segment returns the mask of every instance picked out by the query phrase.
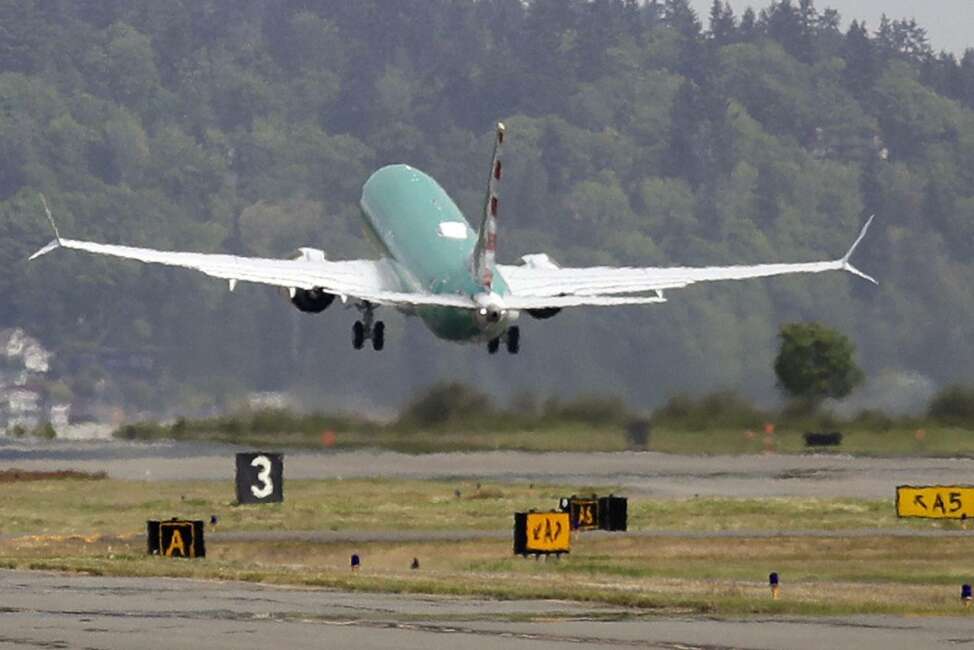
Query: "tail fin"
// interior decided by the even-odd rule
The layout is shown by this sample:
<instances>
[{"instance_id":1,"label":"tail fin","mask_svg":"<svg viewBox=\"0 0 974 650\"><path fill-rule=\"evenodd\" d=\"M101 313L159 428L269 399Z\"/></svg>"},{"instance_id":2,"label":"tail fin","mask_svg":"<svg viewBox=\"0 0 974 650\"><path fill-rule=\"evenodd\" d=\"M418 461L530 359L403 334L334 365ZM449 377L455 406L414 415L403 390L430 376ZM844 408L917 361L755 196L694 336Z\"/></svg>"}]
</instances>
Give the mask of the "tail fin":
<instances>
[{"instance_id":1,"label":"tail fin","mask_svg":"<svg viewBox=\"0 0 974 650\"><path fill-rule=\"evenodd\" d=\"M488 291L492 288L493 273L495 264L498 199L498 187L501 177L501 152L505 134L505 125L499 122L496 127L494 147L483 212L477 243L473 253L472 265L474 274Z\"/></svg>"}]
</instances>

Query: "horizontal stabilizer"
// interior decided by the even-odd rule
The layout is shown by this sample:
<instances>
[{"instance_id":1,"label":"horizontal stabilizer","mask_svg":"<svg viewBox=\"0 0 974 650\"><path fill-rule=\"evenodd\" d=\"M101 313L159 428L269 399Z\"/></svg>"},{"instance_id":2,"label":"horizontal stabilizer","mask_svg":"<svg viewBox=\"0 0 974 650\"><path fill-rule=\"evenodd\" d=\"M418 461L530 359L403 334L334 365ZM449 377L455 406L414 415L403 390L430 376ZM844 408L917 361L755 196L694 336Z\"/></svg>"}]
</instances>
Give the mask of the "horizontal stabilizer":
<instances>
[{"instance_id":1,"label":"horizontal stabilizer","mask_svg":"<svg viewBox=\"0 0 974 650\"><path fill-rule=\"evenodd\" d=\"M660 292L652 295L573 295L544 297L516 296L503 296L505 307L509 309L525 310L534 309L550 309L587 306L615 306L665 303L665 299Z\"/></svg>"}]
</instances>

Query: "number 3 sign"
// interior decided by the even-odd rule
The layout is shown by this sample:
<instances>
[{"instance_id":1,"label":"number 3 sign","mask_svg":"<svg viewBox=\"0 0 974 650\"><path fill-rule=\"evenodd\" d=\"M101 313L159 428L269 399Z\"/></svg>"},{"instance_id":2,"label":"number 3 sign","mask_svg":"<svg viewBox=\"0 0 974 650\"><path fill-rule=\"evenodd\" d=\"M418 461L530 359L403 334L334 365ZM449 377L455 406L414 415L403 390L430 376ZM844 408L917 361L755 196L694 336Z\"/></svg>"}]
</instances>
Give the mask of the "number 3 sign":
<instances>
[{"instance_id":1,"label":"number 3 sign","mask_svg":"<svg viewBox=\"0 0 974 650\"><path fill-rule=\"evenodd\" d=\"M236 454L236 493L238 503L260 503L283 502L283 454L277 454L254 452Z\"/></svg>"}]
</instances>

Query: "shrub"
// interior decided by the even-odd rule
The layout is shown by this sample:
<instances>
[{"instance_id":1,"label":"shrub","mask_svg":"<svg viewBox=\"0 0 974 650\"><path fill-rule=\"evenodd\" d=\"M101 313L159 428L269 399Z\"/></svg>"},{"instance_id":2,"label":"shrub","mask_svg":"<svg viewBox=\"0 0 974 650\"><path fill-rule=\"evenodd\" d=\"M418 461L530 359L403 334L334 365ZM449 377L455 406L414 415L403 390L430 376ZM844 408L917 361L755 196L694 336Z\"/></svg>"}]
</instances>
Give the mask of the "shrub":
<instances>
[{"instance_id":1,"label":"shrub","mask_svg":"<svg viewBox=\"0 0 974 650\"><path fill-rule=\"evenodd\" d=\"M169 433L167 428L155 422L139 422L121 426L113 432L113 437L126 440L153 440L167 438Z\"/></svg>"},{"instance_id":2,"label":"shrub","mask_svg":"<svg viewBox=\"0 0 974 650\"><path fill-rule=\"evenodd\" d=\"M629 419L629 412L623 400L619 398L589 395L578 397L570 401L565 402L555 399L548 400L545 405L543 419L567 422L577 422L593 425L611 425L620 424Z\"/></svg>"},{"instance_id":3,"label":"shrub","mask_svg":"<svg viewBox=\"0 0 974 650\"><path fill-rule=\"evenodd\" d=\"M722 391L695 398L685 395L676 395L653 414L652 425L663 425L690 430L704 430L716 427L741 428L758 428L768 419L768 415L735 393L728 391Z\"/></svg>"},{"instance_id":4,"label":"shrub","mask_svg":"<svg viewBox=\"0 0 974 650\"><path fill-rule=\"evenodd\" d=\"M37 438L46 439L55 439L57 435L55 430L49 422L39 425L32 431L32 435Z\"/></svg>"},{"instance_id":5,"label":"shrub","mask_svg":"<svg viewBox=\"0 0 974 650\"><path fill-rule=\"evenodd\" d=\"M858 413L852 422L855 426L874 431L890 431L896 423L893 418L883 412L877 410L867 409Z\"/></svg>"},{"instance_id":6,"label":"shrub","mask_svg":"<svg viewBox=\"0 0 974 650\"><path fill-rule=\"evenodd\" d=\"M928 407L928 414L930 418L944 424L969 427L974 425L974 387L955 385L943 389L934 396Z\"/></svg>"},{"instance_id":7,"label":"shrub","mask_svg":"<svg viewBox=\"0 0 974 650\"><path fill-rule=\"evenodd\" d=\"M438 427L449 424L458 424L473 423L494 413L494 406L488 396L470 387L458 382L436 384L425 393L417 397L402 410L398 419L398 424L408 427Z\"/></svg>"}]
</instances>

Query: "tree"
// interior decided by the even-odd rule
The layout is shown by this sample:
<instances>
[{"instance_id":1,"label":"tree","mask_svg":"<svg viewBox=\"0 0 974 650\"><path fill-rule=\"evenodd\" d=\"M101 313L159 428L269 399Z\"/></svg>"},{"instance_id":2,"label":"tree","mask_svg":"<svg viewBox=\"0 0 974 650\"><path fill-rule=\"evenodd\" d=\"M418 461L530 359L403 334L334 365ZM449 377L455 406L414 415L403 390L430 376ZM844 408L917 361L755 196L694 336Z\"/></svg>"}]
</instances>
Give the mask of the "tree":
<instances>
[{"instance_id":1,"label":"tree","mask_svg":"<svg viewBox=\"0 0 974 650\"><path fill-rule=\"evenodd\" d=\"M718 46L729 44L734 41L736 28L736 20L732 9L728 2L720 0L713 0L710 12L709 28L712 41Z\"/></svg>"},{"instance_id":2,"label":"tree","mask_svg":"<svg viewBox=\"0 0 974 650\"><path fill-rule=\"evenodd\" d=\"M813 63L816 57L815 41L818 34L819 22L820 17L814 6L813 0L799 0L798 19L800 27L800 38L796 46L796 54L799 59L807 63Z\"/></svg>"},{"instance_id":3,"label":"tree","mask_svg":"<svg viewBox=\"0 0 974 650\"><path fill-rule=\"evenodd\" d=\"M757 24L757 18L753 9L749 6L742 15L738 33L742 40L749 41L757 37L760 33Z\"/></svg>"},{"instance_id":4,"label":"tree","mask_svg":"<svg viewBox=\"0 0 974 650\"><path fill-rule=\"evenodd\" d=\"M92 388L74 391L77 400L134 393L125 384L158 386L158 408L201 408L237 389L293 390L313 404L319 393L385 405L408 399L408 388L448 377L499 395L507 391L502 367L423 335L417 321L400 328L409 345L387 347L382 373L365 368L346 343L348 321L334 308L321 319L301 316L272 290L246 284L230 295L225 284L185 273L63 254L25 265L24 259L51 236L36 192L44 190L61 230L70 236L169 248L282 256L305 243L338 258L372 255L359 231L361 185L371 170L392 162L410 163L434 176L472 221L482 208L484 175L494 121L504 120L510 133L501 192L505 223L501 261L543 250L567 266L608 264L671 265L820 259L840 252L856 222L874 212L880 218L861 248L859 263L882 278L883 290L839 279L797 285L743 283L705 289L658 310L578 311L536 337L538 355L517 361L539 396L607 387L651 404L669 392L736 385L753 397L767 398L763 374L775 353L763 344L780 315L819 309L851 328L869 326L868 372L890 366L922 373L938 384L974 380L974 346L964 344L965 324L974 320L971 246L974 222L974 52L933 55L922 27L908 20L847 23L822 0L766 0L734 15L729 0L357 0L180 0L0 0L0 263L0 324L26 327L57 352L56 380ZM120 358L147 356L155 369L107 372ZM636 355L652 355L661 375L627 362ZM588 351L577 340L598 340Z\"/></svg>"},{"instance_id":5,"label":"tree","mask_svg":"<svg viewBox=\"0 0 974 650\"><path fill-rule=\"evenodd\" d=\"M804 41L802 19L798 8L791 4L791 0L780 0L780 2L774 2L767 10L762 10L761 15L769 36L780 43L787 51L798 58L803 58L801 48Z\"/></svg>"},{"instance_id":6,"label":"tree","mask_svg":"<svg viewBox=\"0 0 974 650\"><path fill-rule=\"evenodd\" d=\"M845 83L853 93L864 93L873 87L879 72L879 65L873 45L869 38L865 25L853 20L847 32L843 49L843 54L846 64L843 74Z\"/></svg>"},{"instance_id":7,"label":"tree","mask_svg":"<svg viewBox=\"0 0 974 650\"><path fill-rule=\"evenodd\" d=\"M967 48L964 53L960 63L960 75L961 83L958 92L968 107L974 108L974 48Z\"/></svg>"},{"instance_id":8,"label":"tree","mask_svg":"<svg viewBox=\"0 0 974 650\"><path fill-rule=\"evenodd\" d=\"M702 27L696 13L687 0L665 0L664 7L664 24L679 34L679 50L677 69L681 74L698 83L702 82L709 72L702 42Z\"/></svg>"},{"instance_id":9,"label":"tree","mask_svg":"<svg viewBox=\"0 0 974 650\"><path fill-rule=\"evenodd\" d=\"M665 23L677 31L684 37L688 39L698 39L701 33L701 25L696 13L687 0L665 0L664 5L664 15Z\"/></svg>"},{"instance_id":10,"label":"tree","mask_svg":"<svg viewBox=\"0 0 974 650\"><path fill-rule=\"evenodd\" d=\"M848 338L837 331L819 323L794 323L783 326L779 334L781 346L774 363L774 368L780 387L793 398L815 404L826 398L840 399L849 395L855 387L862 383L865 376L854 360L855 347Z\"/></svg>"}]
</instances>

